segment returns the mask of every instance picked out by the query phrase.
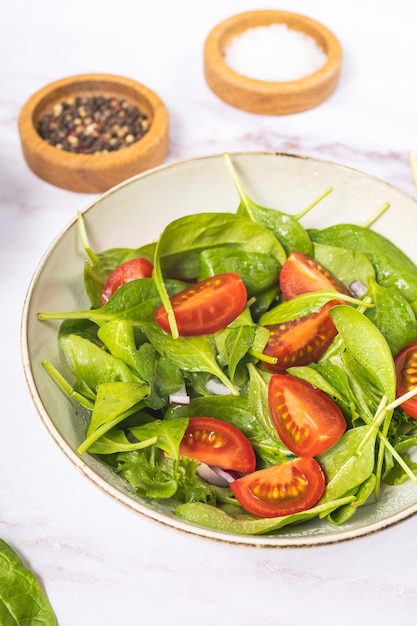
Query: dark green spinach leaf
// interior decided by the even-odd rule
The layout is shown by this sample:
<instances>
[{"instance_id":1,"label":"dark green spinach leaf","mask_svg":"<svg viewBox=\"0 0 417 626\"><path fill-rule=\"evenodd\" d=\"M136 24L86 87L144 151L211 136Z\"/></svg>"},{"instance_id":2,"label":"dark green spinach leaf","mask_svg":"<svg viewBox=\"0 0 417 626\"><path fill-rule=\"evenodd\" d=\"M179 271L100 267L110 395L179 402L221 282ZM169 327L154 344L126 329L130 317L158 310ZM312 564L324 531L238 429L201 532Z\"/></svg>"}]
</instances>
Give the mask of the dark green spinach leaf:
<instances>
[{"instance_id":1,"label":"dark green spinach leaf","mask_svg":"<svg viewBox=\"0 0 417 626\"><path fill-rule=\"evenodd\" d=\"M0 622L2 626L56 626L57 622L51 605L39 581L34 574L24 563L18 555L4 540L0 539Z\"/></svg>"}]
</instances>

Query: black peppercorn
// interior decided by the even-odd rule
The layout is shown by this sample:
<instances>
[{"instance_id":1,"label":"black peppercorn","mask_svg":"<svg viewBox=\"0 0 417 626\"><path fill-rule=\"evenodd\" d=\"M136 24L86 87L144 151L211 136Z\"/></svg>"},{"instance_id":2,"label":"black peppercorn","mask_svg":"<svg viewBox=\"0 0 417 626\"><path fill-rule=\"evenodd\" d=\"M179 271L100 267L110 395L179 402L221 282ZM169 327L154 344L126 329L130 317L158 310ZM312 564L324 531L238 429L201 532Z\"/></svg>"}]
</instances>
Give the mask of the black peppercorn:
<instances>
[{"instance_id":1,"label":"black peppercorn","mask_svg":"<svg viewBox=\"0 0 417 626\"><path fill-rule=\"evenodd\" d=\"M52 111L43 115L39 121L37 129L40 136L51 145L66 151L82 154L92 154L102 152L112 152L130 146L142 138L149 129L149 121L146 115L134 105L123 99L98 95L91 96L78 96L71 100L61 102L55 105Z\"/></svg>"}]
</instances>

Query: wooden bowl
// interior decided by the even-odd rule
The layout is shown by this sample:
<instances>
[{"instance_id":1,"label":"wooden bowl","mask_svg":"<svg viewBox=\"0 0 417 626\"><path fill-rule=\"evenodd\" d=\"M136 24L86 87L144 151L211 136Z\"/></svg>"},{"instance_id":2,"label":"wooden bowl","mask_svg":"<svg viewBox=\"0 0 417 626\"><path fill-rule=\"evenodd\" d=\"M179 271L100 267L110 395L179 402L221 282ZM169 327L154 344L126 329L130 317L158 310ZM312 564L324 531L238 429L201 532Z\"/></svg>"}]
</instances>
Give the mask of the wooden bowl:
<instances>
[{"instance_id":1,"label":"wooden bowl","mask_svg":"<svg viewBox=\"0 0 417 626\"><path fill-rule=\"evenodd\" d=\"M19 130L22 148L25 160L34 173L49 183L68 190L86 193L101 193L130 177L162 163L168 151L169 135L169 116L164 104L156 94L144 85L130 79L118 76L103 74L85 74L62 79L47 85L31 96L21 110L19 118ZM86 96L101 95L107 97L112 96L125 99L147 116L150 124L149 130L141 139L126 147L107 153L82 154L65 151L50 144L41 137L37 129L39 121L43 115L51 111L55 105L79 95Z\"/></svg>"},{"instance_id":2,"label":"wooden bowl","mask_svg":"<svg viewBox=\"0 0 417 626\"><path fill-rule=\"evenodd\" d=\"M278 115L294 113L309 109L321 103L334 91L338 81L342 55L341 46L333 33L320 23L305 16L289 12L273 10L259 10L241 13L223 21L210 32L205 42L204 51L204 67L206 82L214 93L225 102L240 109L254 113L270 115ZM224 58L225 52L233 39L248 29L277 23L283 23L293 30L301 31L314 39L326 54L327 59L322 67L306 77L291 81L280 82L259 80L241 75L226 64Z\"/></svg>"}]
</instances>

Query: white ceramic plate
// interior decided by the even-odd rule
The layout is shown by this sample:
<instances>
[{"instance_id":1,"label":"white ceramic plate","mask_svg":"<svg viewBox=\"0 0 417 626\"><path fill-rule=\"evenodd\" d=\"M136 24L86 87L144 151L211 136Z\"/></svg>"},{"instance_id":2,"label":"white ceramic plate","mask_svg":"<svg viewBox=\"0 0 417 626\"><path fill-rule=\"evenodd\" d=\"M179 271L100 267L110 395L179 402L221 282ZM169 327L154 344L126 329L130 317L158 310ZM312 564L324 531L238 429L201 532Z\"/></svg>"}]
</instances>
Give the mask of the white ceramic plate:
<instances>
[{"instance_id":1,"label":"white ceramic plate","mask_svg":"<svg viewBox=\"0 0 417 626\"><path fill-rule=\"evenodd\" d=\"M356 515L342 526L335 526L325 521L312 521L299 526L285 528L275 534L258 536L243 536L217 532L194 526L177 518L171 509L162 502L156 505L136 497L131 488L102 463L88 455L81 457L75 451L84 438L85 420L51 380L41 365L45 358L60 367L57 343L58 323L39 322L36 317L39 311L80 309L89 306L82 279L85 256L78 234L75 221L58 235L41 261L32 279L24 306L22 322L22 350L24 367L28 385L40 417L57 444L81 472L113 498L141 514L183 531L218 540L256 546L306 546L336 542L364 535L385 528L417 513L417 487L409 481L401 486L384 490L379 501L360 508ZM240 153L232 155L233 162L247 191L258 204L297 214L330 187L335 190L301 221L305 227L322 227L341 222L363 223L387 201L391 207L373 228L388 237L416 260L415 234L417 230L417 202L406 194L384 182L349 168L331 163L297 156L271 153ZM217 155L180 162L157 168L130 179L107 192L85 209L84 217L92 249L98 252L114 246L136 247L154 240L171 220L186 214L211 211L236 211L238 204L238 197L221 157Z\"/></svg>"}]
</instances>

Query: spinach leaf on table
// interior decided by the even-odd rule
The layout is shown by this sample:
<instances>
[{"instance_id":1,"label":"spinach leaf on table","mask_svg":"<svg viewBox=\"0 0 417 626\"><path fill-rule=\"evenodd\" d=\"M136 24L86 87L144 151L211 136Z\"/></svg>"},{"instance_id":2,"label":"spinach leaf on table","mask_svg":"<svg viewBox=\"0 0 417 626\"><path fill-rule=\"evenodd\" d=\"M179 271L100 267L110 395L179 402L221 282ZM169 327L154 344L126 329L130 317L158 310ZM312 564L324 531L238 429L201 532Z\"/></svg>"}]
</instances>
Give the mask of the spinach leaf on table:
<instances>
[{"instance_id":1,"label":"spinach leaf on table","mask_svg":"<svg viewBox=\"0 0 417 626\"><path fill-rule=\"evenodd\" d=\"M56 626L57 622L51 605L39 581L34 574L24 563L18 554L4 540L0 539L0 622L2 626Z\"/></svg>"}]
</instances>

